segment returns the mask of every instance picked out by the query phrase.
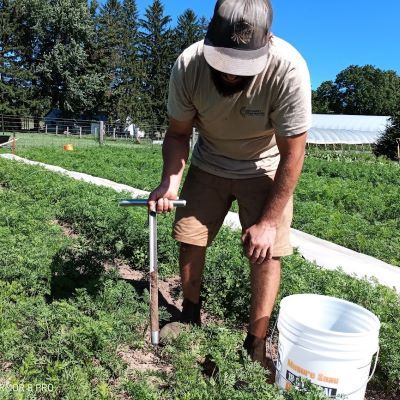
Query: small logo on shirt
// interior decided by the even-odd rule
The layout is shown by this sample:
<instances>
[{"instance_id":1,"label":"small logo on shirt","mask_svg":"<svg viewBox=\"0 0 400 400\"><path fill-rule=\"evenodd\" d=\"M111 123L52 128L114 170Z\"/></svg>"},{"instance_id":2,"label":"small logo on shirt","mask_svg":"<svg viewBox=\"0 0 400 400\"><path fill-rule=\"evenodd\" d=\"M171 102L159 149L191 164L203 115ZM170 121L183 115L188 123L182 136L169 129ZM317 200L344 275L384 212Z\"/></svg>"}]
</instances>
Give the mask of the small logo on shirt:
<instances>
[{"instance_id":1,"label":"small logo on shirt","mask_svg":"<svg viewBox=\"0 0 400 400\"><path fill-rule=\"evenodd\" d=\"M255 109L251 109L246 107L242 107L240 110L240 114L241 114L243 118L250 117L263 117L265 116L265 112L263 110Z\"/></svg>"}]
</instances>

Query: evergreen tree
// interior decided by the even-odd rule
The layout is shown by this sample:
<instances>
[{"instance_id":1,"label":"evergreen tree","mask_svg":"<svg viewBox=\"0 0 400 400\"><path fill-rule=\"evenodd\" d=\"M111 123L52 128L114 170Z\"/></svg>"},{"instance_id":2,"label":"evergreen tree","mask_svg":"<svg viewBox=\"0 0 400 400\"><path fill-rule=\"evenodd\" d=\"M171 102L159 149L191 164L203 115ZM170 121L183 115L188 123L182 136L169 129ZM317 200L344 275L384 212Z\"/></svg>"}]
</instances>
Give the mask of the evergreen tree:
<instances>
[{"instance_id":1,"label":"evergreen tree","mask_svg":"<svg viewBox=\"0 0 400 400\"><path fill-rule=\"evenodd\" d=\"M207 22L203 16L200 20L191 9L187 9L178 19L178 23L174 33L174 40L176 48L176 56L178 56L181 52L192 44L204 38L207 26Z\"/></svg>"},{"instance_id":2,"label":"evergreen tree","mask_svg":"<svg viewBox=\"0 0 400 400\"><path fill-rule=\"evenodd\" d=\"M47 7L36 0L29 2L22 0L1 0L0 5L0 113L12 115L33 115L42 114L47 108L49 103L46 98L42 98L38 93L37 78L35 71L35 62L38 46L38 34L41 25L37 23L40 16Z\"/></svg>"},{"instance_id":3,"label":"evergreen tree","mask_svg":"<svg viewBox=\"0 0 400 400\"><path fill-rule=\"evenodd\" d=\"M44 32L40 38L41 46L40 56L41 62L37 64L36 70L40 79L39 83L43 96L50 95L52 107L61 109L65 114L76 115L81 113L94 114L99 107L98 100L101 96L103 88L103 77L96 70L96 66L92 64L89 55L90 43L94 37L94 30L88 5L86 0L65 0L61 2L56 0L48 0L49 8L47 15L43 16L42 22L45 26Z\"/></svg>"},{"instance_id":4,"label":"evergreen tree","mask_svg":"<svg viewBox=\"0 0 400 400\"><path fill-rule=\"evenodd\" d=\"M129 116L132 121L139 122L142 118L148 102L147 95L143 92L144 72L143 62L139 57L139 49L138 14L135 0L123 0L122 3L116 0L108 0L101 10L98 21L99 43L102 70L107 78L107 88L105 101L106 109L111 118L125 123Z\"/></svg>"},{"instance_id":5,"label":"evergreen tree","mask_svg":"<svg viewBox=\"0 0 400 400\"><path fill-rule=\"evenodd\" d=\"M396 112L390 119L389 124L384 132L373 147L373 151L376 156L385 156L392 160L398 160L400 161L398 152L400 144L400 112Z\"/></svg>"},{"instance_id":6,"label":"evergreen tree","mask_svg":"<svg viewBox=\"0 0 400 400\"><path fill-rule=\"evenodd\" d=\"M139 36L138 15L137 8L135 0L124 0L122 4L123 17L122 17L123 29L120 72L121 81L116 91L116 97L117 115L120 119L125 121L129 117L131 121L139 125L143 124L143 119L146 114L147 105L150 101L148 93L143 90L143 86L145 79L145 62L140 58L139 51Z\"/></svg>"},{"instance_id":7,"label":"evergreen tree","mask_svg":"<svg viewBox=\"0 0 400 400\"><path fill-rule=\"evenodd\" d=\"M92 19L95 20L97 12L99 5L97 0L90 0L89 5L89 12L91 16Z\"/></svg>"},{"instance_id":8,"label":"evergreen tree","mask_svg":"<svg viewBox=\"0 0 400 400\"><path fill-rule=\"evenodd\" d=\"M23 88L18 78L20 74L20 69L18 66L18 47L16 46L17 24L13 17L12 7L9 0L0 1L0 113L5 114L16 114L15 110L19 110L24 108L23 106L25 95Z\"/></svg>"},{"instance_id":9,"label":"evergreen tree","mask_svg":"<svg viewBox=\"0 0 400 400\"><path fill-rule=\"evenodd\" d=\"M169 27L171 20L170 16L164 16L164 8L160 0L154 0L152 4L146 9L145 18L140 20L141 32L141 46L140 50L142 59L145 63L146 79L144 83L144 89L148 94L150 98L145 118L147 123L151 125L153 129L158 130L167 123L167 112L166 107L169 77L175 56L175 52L173 47L172 32Z\"/></svg>"},{"instance_id":10,"label":"evergreen tree","mask_svg":"<svg viewBox=\"0 0 400 400\"><path fill-rule=\"evenodd\" d=\"M98 63L105 78L105 91L104 106L106 111L110 116L115 118L117 113L115 109L115 92L121 82L121 68L122 58L123 36L123 25L122 20L123 14L121 5L118 0L108 0L100 10L98 21L98 47L99 59Z\"/></svg>"}]
</instances>

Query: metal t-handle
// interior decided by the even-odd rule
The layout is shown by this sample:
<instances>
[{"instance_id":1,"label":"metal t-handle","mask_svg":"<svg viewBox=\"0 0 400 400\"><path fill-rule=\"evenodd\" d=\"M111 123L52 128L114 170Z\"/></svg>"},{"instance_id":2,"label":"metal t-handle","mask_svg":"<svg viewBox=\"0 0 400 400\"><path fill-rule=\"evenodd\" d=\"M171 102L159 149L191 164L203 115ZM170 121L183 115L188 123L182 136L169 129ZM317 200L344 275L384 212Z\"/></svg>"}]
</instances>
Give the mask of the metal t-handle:
<instances>
[{"instance_id":1,"label":"metal t-handle","mask_svg":"<svg viewBox=\"0 0 400 400\"><path fill-rule=\"evenodd\" d=\"M132 206L147 206L148 204L148 200L146 199L129 199L127 200L121 200L119 203L120 206L125 206L123 207ZM186 200L176 199L178 200L170 200L170 203L172 203L173 207L182 207L186 206Z\"/></svg>"},{"instance_id":2,"label":"metal t-handle","mask_svg":"<svg viewBox=\"0 0 400 400\"><path fill-rule=\"evenodd\" d=\"M150 211L148 220L149 226L149 257L150 263L149 267L150 273L150 303L151 338L151 342L154 346L159 344L159 323L158 300L158 281L157 236L157 213L153 211ZM148 199L130 199L128 200L123 200L119 202L119 206L148 206ZM187 204L185 200L172 200L171 202L174 207L183 207Z\"/></svg>"}]
</instances>

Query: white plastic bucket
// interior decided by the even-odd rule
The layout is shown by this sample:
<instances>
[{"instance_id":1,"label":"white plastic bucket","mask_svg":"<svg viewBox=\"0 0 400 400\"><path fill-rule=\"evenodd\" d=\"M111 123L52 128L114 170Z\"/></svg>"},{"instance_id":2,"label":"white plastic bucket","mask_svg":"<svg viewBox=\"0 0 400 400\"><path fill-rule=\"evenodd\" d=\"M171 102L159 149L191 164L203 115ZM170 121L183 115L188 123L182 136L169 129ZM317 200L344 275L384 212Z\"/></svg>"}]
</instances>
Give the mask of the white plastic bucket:
<instances>
[{"instance_id":1,"label":"white plastic bucket","mask_svg":"<svg viewBox=\"0 0 400 400\"><path fill-rule=\"evenodd\" d=\"M327 296L311 294L299 294L286 297L280 302L280 310L277 323L279 334L278 356L276 378L277 385L286 390L293 385L298 385L300 378L307 378L313 383L323 388L326 394L330 397L344 396L347 400L363 400L365 395L366 387L375 370L379 349L379 334L380 324L379 320L374 314L362 307L347 301ZM375 365L370 376L372 357L376 354Z\"/></svg>"}]
</instances>

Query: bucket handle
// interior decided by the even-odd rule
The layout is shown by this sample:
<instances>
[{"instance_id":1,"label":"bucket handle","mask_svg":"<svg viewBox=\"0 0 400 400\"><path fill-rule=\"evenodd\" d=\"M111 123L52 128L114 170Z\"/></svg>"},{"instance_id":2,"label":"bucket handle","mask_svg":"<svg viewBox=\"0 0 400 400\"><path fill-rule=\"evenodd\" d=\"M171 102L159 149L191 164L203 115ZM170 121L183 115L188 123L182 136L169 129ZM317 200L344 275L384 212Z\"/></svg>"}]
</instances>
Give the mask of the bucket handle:
<instances>
[{"instance_id":1,"label":"bucket handle","mask_svg":"<svg viewBox=\"0 0 400 400\"><path fill-rule=\"evenodd\" d=\"M281 373L280 369L278 369L278 364L277 360L274 360L272 353L272 341L274 334L277 329L277 327L278 319L276 319L271 333L268 338L269 348L269 354L272 361L278 374L286 381L287 381L286 377L284 377ZM375 355L375 360L373 368L366 382L367 383L364 383L358 388L350 393L345 394L340 396L348 397L356 393L369 383L375 373L379 356L380 349L378 345L377 351L373 354ZM330 398L335 399L338 397L336 396Z\"/></svg>"}]
</instances>

